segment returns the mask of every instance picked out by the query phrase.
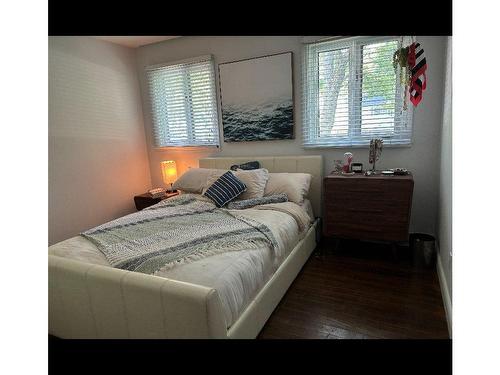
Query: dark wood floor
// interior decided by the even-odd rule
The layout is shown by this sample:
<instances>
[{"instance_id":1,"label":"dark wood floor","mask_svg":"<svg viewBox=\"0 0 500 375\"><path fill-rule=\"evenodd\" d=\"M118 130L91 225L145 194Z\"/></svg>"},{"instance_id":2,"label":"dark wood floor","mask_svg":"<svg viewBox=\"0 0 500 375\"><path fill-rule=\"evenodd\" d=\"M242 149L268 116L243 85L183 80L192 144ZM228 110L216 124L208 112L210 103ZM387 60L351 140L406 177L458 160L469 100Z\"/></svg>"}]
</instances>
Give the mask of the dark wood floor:
<instances>
[{"instance_id":1,"label":"dark wood floor","mask_svg":"<svg viewBox=\"0 0 500 375\"><path fill-rule=\"evenodd\" d=\"M410 253L407 247L399 247L397 261L393 256L391 249L388 245L343 240L335 251L333 242L324 240L305 265L258 336L263 339L316 338L344 339L379 338L407 339L412 338L449 338L445 313L440 290L438 278L435 268L427 269L417 268L412 265Z\"/></svg>"}]
</instances>

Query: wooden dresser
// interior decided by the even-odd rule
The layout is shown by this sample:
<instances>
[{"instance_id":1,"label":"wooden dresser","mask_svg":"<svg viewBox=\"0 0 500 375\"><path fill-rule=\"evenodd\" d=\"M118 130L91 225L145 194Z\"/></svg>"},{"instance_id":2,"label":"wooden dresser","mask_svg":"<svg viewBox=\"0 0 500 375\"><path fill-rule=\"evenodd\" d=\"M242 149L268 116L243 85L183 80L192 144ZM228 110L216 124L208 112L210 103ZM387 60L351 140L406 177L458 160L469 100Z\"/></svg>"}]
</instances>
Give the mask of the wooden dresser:
<instances>
[{"instance_id":1,"label":"wooden dresser","mask_svg":"<svg viewBox=\"0 0 500 375\"><path fill-rule=\"evenodd\" d=\"M344 238L398 242L408 241L408 235L414 182L412 175L400 176L390 176L357 174L350 176L332 174L324 178L324 215L323 234L328 237Z\"/></svg>"}]
</instances>

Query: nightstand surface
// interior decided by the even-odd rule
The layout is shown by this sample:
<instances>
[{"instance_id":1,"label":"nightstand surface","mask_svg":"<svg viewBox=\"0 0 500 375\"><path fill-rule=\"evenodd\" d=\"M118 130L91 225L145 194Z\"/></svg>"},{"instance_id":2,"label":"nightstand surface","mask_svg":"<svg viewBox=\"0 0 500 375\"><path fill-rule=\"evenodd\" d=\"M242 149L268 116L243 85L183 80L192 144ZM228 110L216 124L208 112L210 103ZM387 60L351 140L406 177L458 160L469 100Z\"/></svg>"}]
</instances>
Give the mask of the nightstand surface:
<instances>
[{"instance_id":1,"label":"nightstand surface","mask_svg":"<svg viewBox=\"0 0 500 375\"><path fill-rule=\"evenodd\" d=\"M138 195L134 196L134 200L136 208L139 211L143 209L153 205L165 199L166 199L179 195L179 194L178 190L177 192L169 193L163 197L159 198L153 198L148 192Z\"/></svg>"},{"instance_id":2,"label":"nightstand surface","mask_svg":"<svg viewBox=\"0 0 500 375\"><path fill-rule=\"evenodd\" d=\"M328 175L323 178L327 179L331 178L338 179L346 179L353 180L351 179L364 180L413 180L413 177L411 173L407 175L385 175L379 174L375 175L365 176L363 171L363 173L355 173L354 175L332 174Z\"/></svg>"}]
</instances>

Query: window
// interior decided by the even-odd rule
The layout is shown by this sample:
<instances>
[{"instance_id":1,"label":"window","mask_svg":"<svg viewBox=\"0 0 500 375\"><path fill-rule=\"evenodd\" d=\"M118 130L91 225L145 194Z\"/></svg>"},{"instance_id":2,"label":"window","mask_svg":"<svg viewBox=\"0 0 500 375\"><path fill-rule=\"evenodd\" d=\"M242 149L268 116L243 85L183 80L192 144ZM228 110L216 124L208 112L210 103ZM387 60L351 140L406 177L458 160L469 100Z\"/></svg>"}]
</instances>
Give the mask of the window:
<instances>
[{"instance_id":1,"label":"window","mask_svg":"<svg viewBox=\"0 0 500 375\"><path fill-rule=\"evenodd\" d=\"M217 105L216 100L214 77L214 64L211 56L204 56L191 61L165 65L158 65L147 67L146 70L151 104L154 142L156 147L175 146L219 146Z\"/></svg>"},{"instance_id":2,"label":"window","mask_svg":"<svg viewBox=\"0 0 500 375\"><path fill-rule=\"evenodd\" d=\"M304 86L303 125L304 147L337 147L369 145L370 138L380 138L384 140L384 144L395 145L411 144L412 108L403 109L405 91L399 82L399 74L395 73L392 62L394 53L401 45L401 37L357 37L340 40L315 43L305 46L303 81Z\"/></svg>"}]
</instances>

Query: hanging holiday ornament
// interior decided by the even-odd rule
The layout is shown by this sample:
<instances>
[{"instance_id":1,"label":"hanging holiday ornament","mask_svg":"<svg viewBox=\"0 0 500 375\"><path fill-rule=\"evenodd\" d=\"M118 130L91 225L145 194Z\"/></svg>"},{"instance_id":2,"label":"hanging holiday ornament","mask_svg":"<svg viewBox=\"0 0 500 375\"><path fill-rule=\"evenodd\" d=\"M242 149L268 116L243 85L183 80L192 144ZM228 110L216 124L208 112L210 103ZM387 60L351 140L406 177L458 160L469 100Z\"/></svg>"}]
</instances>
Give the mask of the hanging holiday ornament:
<instances>
[{"instance_id":1,"label":"hanging holiday ornament","mask_svg":"<svg viewBox=\"0 0 500 375\"><path fill-rule=\"evenodd\" d=\"M406 98L409 93L410 100L414 106L418 105L422 99L422 94L426 87L426 76L425 72L427 67L423 49L420 44L414 41L412 37L412 42L408 47L403 47L404 41L403 36L400 43L401 47L396 50L393 55L393 66L397 75L399 71L399 81L402 86L404 86L403 93L403 109L407 110L407 102Z\"/></svg>"},{"instance_id":2,"label":"hanging holiday ornament","mask_svg":"<svg viewBox=\"0 0 500 375\"><path fill-rule=\"evenodd\" d=\"M425 74L427 68L426 59L424 55L424 51L420 44L415 42L410 45L408 57L408 63L411 70L411 78L409 90L410 100L415 107L419 104L422 99L422 94L426 87L426 72Z\"/></svg>"}]
</instances>

